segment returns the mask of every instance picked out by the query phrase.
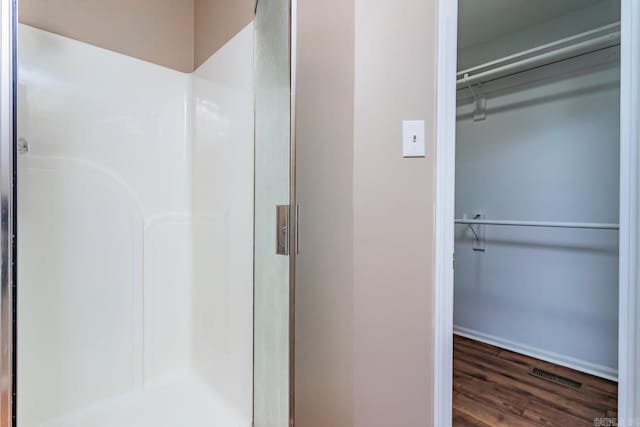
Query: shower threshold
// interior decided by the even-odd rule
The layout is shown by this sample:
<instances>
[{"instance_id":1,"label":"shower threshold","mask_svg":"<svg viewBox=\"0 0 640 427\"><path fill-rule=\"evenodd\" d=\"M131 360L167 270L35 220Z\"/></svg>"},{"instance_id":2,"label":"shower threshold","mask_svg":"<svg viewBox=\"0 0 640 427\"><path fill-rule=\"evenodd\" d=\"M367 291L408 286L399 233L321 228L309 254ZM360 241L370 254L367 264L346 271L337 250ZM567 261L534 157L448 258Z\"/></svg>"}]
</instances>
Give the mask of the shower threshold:
<instances>
[{"instance_id":1,"label":"shower threshold","mask_svg":"<svg viewBox=\"0 0 640 427\"><path fill-rule=\"evenodd\" d=\"M194 373L190 372L153 382L139 389L93 405L40 424L36 427L174 427L178 426L201 427L249 427L251 421L242 419L227 402Z\"/></svg>"}]
</instances>

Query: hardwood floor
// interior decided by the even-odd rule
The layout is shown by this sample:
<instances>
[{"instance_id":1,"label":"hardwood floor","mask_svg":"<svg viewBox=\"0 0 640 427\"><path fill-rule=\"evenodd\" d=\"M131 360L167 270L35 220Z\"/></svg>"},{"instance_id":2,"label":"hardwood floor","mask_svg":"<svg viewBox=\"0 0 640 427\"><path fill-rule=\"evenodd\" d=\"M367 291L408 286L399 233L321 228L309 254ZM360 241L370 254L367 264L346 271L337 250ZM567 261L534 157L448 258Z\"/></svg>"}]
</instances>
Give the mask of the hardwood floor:
<instances>
[{"instance_id":1,"label":"hardwood floor","mask_svg":"<svg viewBox=\"0 0 640 427\"><path fill-rule=\"evenodd\" d=\"M454 427L476 427L499 426L511 427L552 426L562 427L585 426L593 427L595 418L610 417L615 418L617 414L617 384L612 382L475 341L454 335L453 422ZM534 367L540 368L550 372L582 383L582 387L578 390L529 375L529 370Z\"/></svg>"}]
</instances>

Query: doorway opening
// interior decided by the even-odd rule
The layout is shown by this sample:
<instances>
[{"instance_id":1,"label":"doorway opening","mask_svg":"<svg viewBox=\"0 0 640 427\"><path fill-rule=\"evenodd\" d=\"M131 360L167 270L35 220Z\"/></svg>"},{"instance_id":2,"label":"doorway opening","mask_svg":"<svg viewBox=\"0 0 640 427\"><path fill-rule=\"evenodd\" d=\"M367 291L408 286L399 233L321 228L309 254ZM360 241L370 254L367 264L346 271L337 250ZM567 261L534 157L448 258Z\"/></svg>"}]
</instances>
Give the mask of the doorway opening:
<instances>
[{"instance_id":1,"label":"doorway opening","mask_svg":"<svg viewBox=\"0 0 640 427\"><path fill-rule=\"evenodd\" d=\"M620 107L630 62L624 58L625 24L620 2L596 1L540 2L533 11L518 2L476 2L460 0L457 5L439 4L439 54L436 219L436 290L435 425L458 425L591 425L599 421L618 421L618 377L621 381L620 414L629 415L628 393L622 387L628 375L627 353L629 344L626 329L629 306L622 303L631 290L628 272L628 228L633 219L628 217L630 174L624 161L630 143Z\"/></svg>"}]
</instances>

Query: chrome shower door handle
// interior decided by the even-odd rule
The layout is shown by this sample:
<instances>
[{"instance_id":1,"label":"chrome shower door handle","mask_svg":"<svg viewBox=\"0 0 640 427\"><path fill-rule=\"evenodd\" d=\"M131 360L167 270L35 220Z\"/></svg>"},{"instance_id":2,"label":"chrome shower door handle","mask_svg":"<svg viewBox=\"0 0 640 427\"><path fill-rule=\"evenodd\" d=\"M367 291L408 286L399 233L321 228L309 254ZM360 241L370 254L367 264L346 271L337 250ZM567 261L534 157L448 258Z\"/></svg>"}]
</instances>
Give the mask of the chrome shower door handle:
<instances>
[{"instance_id":1,"label":"chrome shower door handle","mask_svg":"<svg viewBox=\"0 0 640 427\"><path fill-rule=\"evenodd\" d=\"M295 221L295 253L296 255L300 254L299 240L300 236L300 206L296 204Z\"/></svg>"},{"instance_id":2,"label":"chrome shower door handle","mask_svg":"<svg viewBox=\"0 0 640 427\"><path fill-rule=\"evenodd\" d=\"M289 205L276 205L276 255L289 255Z\"/></svg>"}]
</instances>

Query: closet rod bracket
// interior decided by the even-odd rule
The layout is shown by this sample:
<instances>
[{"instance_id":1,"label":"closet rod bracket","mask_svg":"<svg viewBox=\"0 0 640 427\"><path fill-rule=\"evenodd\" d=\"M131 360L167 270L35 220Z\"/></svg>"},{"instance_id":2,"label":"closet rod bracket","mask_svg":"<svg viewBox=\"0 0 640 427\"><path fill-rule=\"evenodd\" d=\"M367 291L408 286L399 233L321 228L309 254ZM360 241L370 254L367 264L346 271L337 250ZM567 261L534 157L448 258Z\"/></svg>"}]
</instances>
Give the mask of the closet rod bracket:
<instances>
[{"instance_id":1,"label":"closet rod bracket","mask_svg":"<svg viewBox=\"0 0 640 427\"><path fill-rule=\"evenodd\" d=\"M476 84L474 89L474 85L469 85L469 89L473 97L474 104L473 119L475 121L482 121L486 120L486 106L487 102L486 97L483 86L483 84Z\"/></svg>"},{"instance_id":2,"label":"closet rod bracket","mask_svg":"<svg viewBox=\"0 0 640 427\"><path fill-rule=\"evenodd\" d=\"M481 224L476 224L470 223L466 224L473 235L473 239L472 247L473 251L480 252L486 252L486 227ZM474 213L472 217L472 221L477 221L483 219L484 215L481 213ZM465 214L463 219L468 220L467 215Z\"/></svg>"}]
</instances>

